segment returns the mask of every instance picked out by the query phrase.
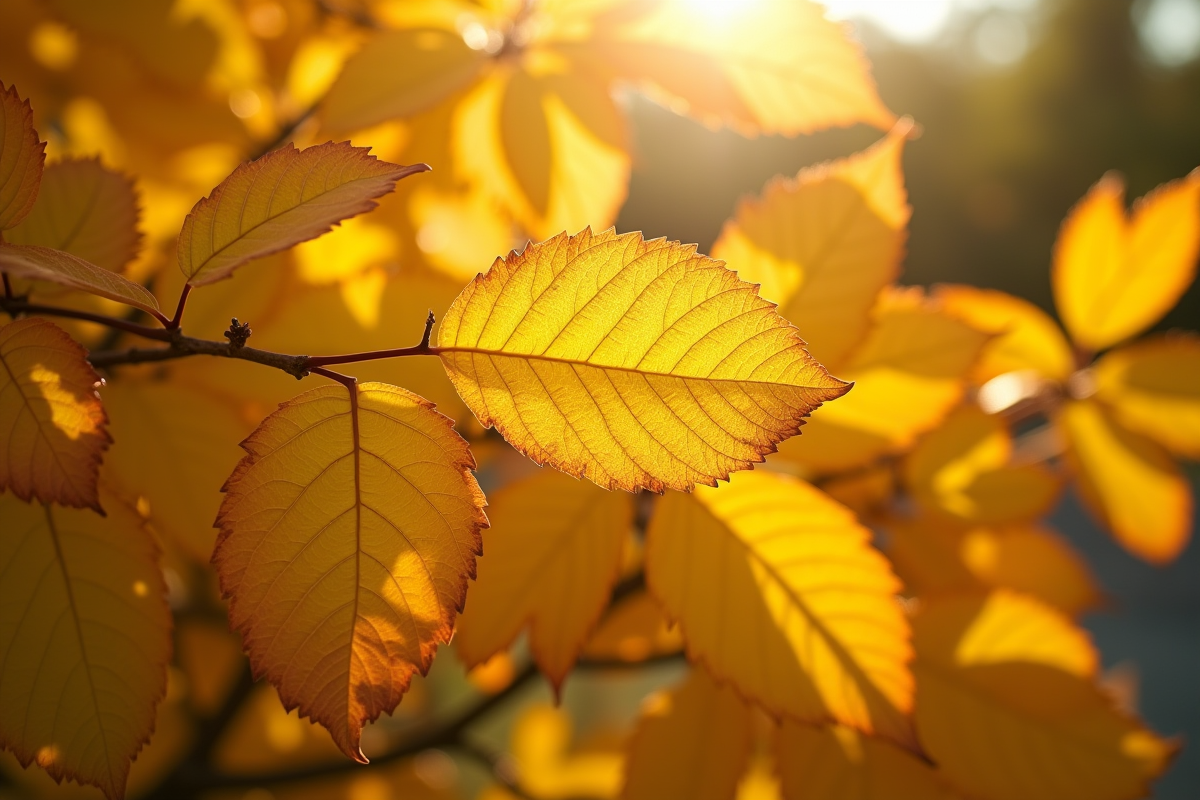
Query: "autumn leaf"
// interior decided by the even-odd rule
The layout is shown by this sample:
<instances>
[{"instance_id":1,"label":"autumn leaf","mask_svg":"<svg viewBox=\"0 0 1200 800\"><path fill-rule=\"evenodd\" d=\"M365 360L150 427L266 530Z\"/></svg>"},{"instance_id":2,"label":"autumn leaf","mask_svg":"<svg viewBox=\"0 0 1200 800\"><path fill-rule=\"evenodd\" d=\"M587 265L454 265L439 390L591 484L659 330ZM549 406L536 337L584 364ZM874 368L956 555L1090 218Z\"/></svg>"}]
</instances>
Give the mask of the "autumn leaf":
<instances>
[{"instance_id":1,"label":"autumn leaf","mask_svg":"<svg viewBox=\"0 0 1200 800\"><path fill-rule=\"evenodd\" d=\"M798 335L755 290L718 262L696 254L694 247L610 231L594 235L587 229L573 236L561 235L497 262L462 292L444 317L436 349L461 397L485 426L496 426L509 442L529 457L608 488L690 489L698 483L711 484L762 459L782 439L794 435L814 408L847 392L848 385L832 377L807 354Z\"/></svg>"},{"instance_id":2,"label":"autumn leaf","mask_svg":"<svg viewBox=\"0 0 1200 800\"><path fill-rule=\"evenodd\" d=\"M1136 335L1158 321L1177 301L1193 280L1200 247L1200 171L1194 171L1188 177L1162 185L1136 202L1129 218L1124 210L1124 184L1120 177L1110 172L1095 185L1064 221L1056 243L1052 276L1055 300L1064 325L1078 344L1099 351Z\"/></svg>"},{"instance_id":3,"label":"autumn leaf","mask_svg":"<svg viewBox=\"0 0 1200 800\"><path fill-rule=\"evenodd\" d=\"M5 455L0 461L0 491L7 489L26 502L34 500L102 511L97 490L97 475L103 455L111 440L106 428L107 417L95 389L101 381L86 359L86 351L53 323L37 317L19 320L0 327L0 449Z\"/></svg>"},{"instance_id":4,"label":"autumn leaf","mask_svg":"<svg viewBox=\"0 0 1200 800\"><path fill-rule=\"evenodd\" d=\"M171 653L171 622L157 548L137 513L121 501L102 492L109 515L23 503L11 495L0 496L0 512L5 535L0 538L0 664L0 745L13 752L24 767L35 762L57 780L69 779L101 788L110 800L122 798L131 761L151 737L156 706L166 693L166 667Z\"/></svg>"},{"instance_id":5,"label":"autumn leaf","mask_svg":"<svg viewBox=\"0 0 1200 800\"><path fill-rule=\"evenodd\" d=\"M464 442L428 402L402 389L370 382L356 387L328 386L311 390L282 405L242 444L248 454L230 477L217 521L220 531L213 558L230 604L230 624L241 633L255 673L266 676L279 690L283 703L326 727L344 754L366 763L358 745L363 724L395 709L415 672L427 672L438 644L448 641L479 551L484 499L469 471L475 466Z\"/></svg>"},{"instance_id":6,"label":"autumn leaf","mask_svg":"<svg viewBox=\"0 0 1200 800\"><path fill-rule=\"evenodd\" d=\"M653 696L644 703L642 717L630 743L624 786L621 796L624 800L659 800L663 798L691 798L695 800L726 800L732 796L749 760L752 738L752 711L729 686L717 686L703 668L693 668L683 683L671 692Z\"/></svg>"},{"instance_id":7,"label":"autumn leaf","mask_svg":"<svg viewBox=\"0 0 1200 800\"><path fill-rule=\"evenodd\" d=\"M611 798L617 796L621 783L622 764L621 754L614 749L603 745L589 746L573 741L571 718L564 710L544 705L531 705L523 711L512 728L510 750L519 768L518 778L521 786L533 796L553 800L583 797Z\"/></svg>"},{"instance_id":8,"label":"autumn leaf","mask_svg":"<svg viewBox=\"0 0 1200 800\"><path fill-rule=\"evenodd\" d=\"M126 304L143 310L160 319L164 319L154 295L141 285L133 282L114 272L101 268L67 252L34 245L13 245L0 243L0 271L17 278L46 281Z\"/></svg>"},{"instance_id":9,"label":"autumn leaf","mask_svg":"<svg viewBox=\"0 0 1200 800\"><path fill-rule=\"evenodd\" d=\"M491 523L471 599L460 619L454 641L456 649L469 669L488 660L494 654L508 647L528 624L530 646L536 663L558 691L606 604L619 570L622 552L633 518L633 502L629 494L608 492L549 469L536 475L506 486L491 495L488 515Z\"/></svg>"},{"instance_id":10,"label":"autumn leaf","mask_svg":"<svg viewBox=\"0 0 1200 800\"><path fill-rule=\"evenodd\" d=\"M683 641L677 626L669 626L657 602L647 592L643 591L626 597L617 602L605 615L584 648L583 653L586 658L627 662L637 662L653 656L679 653L683 648Z\"/></svg>"},{"instance_id":11,"label":"autumn leaf","mask_svg":"<svg viewBox=\"0 0 1200 800\"><path fill-rule=\"evenodd\" d=\"M28 100L22 100L15 87L0 82L0 177L0 231L5 231L18 225L30 211L36 201L43 170L45 143L41 142L33 126L32 110Z\"/></svg>"},{"instance_id":12,"label":"autumn leaf","mask_svg":"<svg viewBox=\"0 0 1200 800\"><path fill-rule=\"evenodd\" d=\"M429 169L425 164L402 166L381 161L368 154L368 148L353 148L348 142L330 143L298 150L291 144L239 167L207 196L197 203L185 221L178 244L179 266L190 284L198 287L227 277L242 264L324 234L340 221L376 208L374 199L393 190L398 180Z\"/></svg>"},{"instance_id":13,"label":"autumn leaf","mask_svg":"<svg viewBox=\"0 0 1200 800\"><path fill-rule=\"evenodd\" d=\"M918 694L916 721L921 740L946 779L965 794L990 800L1029 800L1039 798L1062 800L1121 800L1147 796L1149 780L1163 772L1176 748L1117 711L1109 698L1094 686L1098 657L1086 634L1059 614L1029 598L1001 590L985 595L962 595L924 604L914 621Z\"/></svg>"},{"instance_id":14,"label":"autumn leaf","mask_svg":"<svg viewBox=\"0 0 1200 800\"><path fill-rule=\"evenodd\" d=\"M906 665L910 656L907 622L893 595L900 588L885 559L869 546L870 534L849 512L806 483L783 475L757 471L738 474L727 487L697 489L695 495L669 494L660 502L647 533L646 580L668 615L681 626L689 657L707 665L718 679L730 681L741 693L776 715L817 722L834 720L917 749L907 714L912 709L912 680Z\"/></svg>"}]
</instances>

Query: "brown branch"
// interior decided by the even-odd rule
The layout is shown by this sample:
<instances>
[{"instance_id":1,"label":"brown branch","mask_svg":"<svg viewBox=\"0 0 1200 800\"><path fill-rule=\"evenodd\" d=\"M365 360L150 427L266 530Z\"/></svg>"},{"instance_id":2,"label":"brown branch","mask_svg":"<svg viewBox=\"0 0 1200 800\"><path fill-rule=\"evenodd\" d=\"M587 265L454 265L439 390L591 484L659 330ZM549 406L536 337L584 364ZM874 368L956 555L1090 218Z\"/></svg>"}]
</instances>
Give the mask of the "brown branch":
<instances>
[{"instance_id":1,"label":"brown branch","mask_svg":"<svg viewBox=\"0 0 1200 800\"><path fill-rule=\"evenodd\" d=\"M170 332L162 328L152 327L138 324L124 319L73 309L29 303L22 299L0 299L0 309L11 316L22 314L53 316L76 319L96 323L110 328L125 331L151 340L166 341L170 340Z\"/></svg>"},{"instance_id":2,"label":"brown branch","mask_svg":"<svg viewBox=\"0 0 1200 800\"><path fill-rule=\"evenodd\" d=\"M219 342L180 335L176 335L165 348L133 348L117 351L101 351L90 354L89 360L96 368L107 368L119 365L166 361L200 355L227 357L250 361L281 370L299 379L310 373L308 356L284 354L243 346L237 348L231 341Z\"/></svg>"}]
</instances>

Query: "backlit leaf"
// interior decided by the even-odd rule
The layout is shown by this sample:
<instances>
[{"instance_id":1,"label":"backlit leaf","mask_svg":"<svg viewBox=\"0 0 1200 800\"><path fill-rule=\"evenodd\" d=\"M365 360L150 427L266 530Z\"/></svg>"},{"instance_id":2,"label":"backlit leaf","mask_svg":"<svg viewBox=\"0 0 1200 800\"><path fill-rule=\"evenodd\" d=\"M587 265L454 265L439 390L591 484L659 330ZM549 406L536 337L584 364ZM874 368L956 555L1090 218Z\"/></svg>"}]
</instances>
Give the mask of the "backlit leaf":
<instances>
[{"instance_id":1,"label":"backlit leaf","mask_svg":"<svg viewBox=\"0 0 1200 800\"><path fill-rule=\"evenodd\" d=\"M629 494L607 492L590 483L571 478L550 469L507 486L491 495L488 515L491 521L470 602L459 620L454 646L470 669L508 646L528 623L530 648L538 665L558 690L607 602L611 587L617 578L623 548L633 519L633 502Z\"/></svg>"},{"instance_id":2,"label":"backlit leaf","mask_svg":"<svg viewBox=\"0 0 1200 800\"><path fill-rule=\"evenodd\" d=\"M1174 306L1194 278L1200 245L1200 170L1186 177L1163 185L1136 202L1128 218L1124 208L1124 183L1115 173L1104 176L1064 220L1056 245L1052 277L1056 303L1065 327L1079 344L1093 350L1103 349L1144 331Z\"/></svg>"},{"instance_id":3,"label":"backlit leaf","mask_svg":"<svg viewBox=\"0 0 1200 800\"><path fill-rule=\"evenodd\" d=\"M1148 782L1164 770L1175 747L1117 711L1109 698L1094 686L1098 657L1085 633L1056 612L1031 599L1003 590L984 596L965 595L926 603L913 622L919 699L915 716L921 740L943 775L965 794L990 800L1130 800L1148 795Z\"/></svg>"},{"instance_id":4,"label":"backlit leaf","mask_svg":"<svg viewBox=\"0 0 1200 800\"><path fill-rule=\"evenodd\" d=\"M553 800L584 797L597 798L617 797L622 781L622 755L611 747L573 745L571 717L563 710L545 705L533 705L524 710L512 729L511 753L519 768L519 784L533 796Z\"/></svg>"},{"instance_id":5,"label":"backlit leaf","mask_svg":"<svg viewBox=\"0 0 1200 800\"><path fill-rule=\"evenodd\" d=\"M20 245L38 245L67 252L103 269L119 273L137 254L141 236L137 227L139 213L137 194L132 180L121 173L106 168L96 158L59 161L46 166L37 199L30 213L21 223L3 234L7 242Z\"/></svg>"},{"instance_id":6,"label":"backlit leaf","mask_svg":"<svg viewBox=\"0 0 1200 800\"><path fill-rule=\"evenodd\" d=\"M689 798L693 800L730 800L749 762L753 718L750 709L729 686L718 686L703 668L693 668L682 685L669 693L652 697L645 703L642 717L630 743L624 788L621 797L625 800L659 800L663 798Z\"/></svg>"},{"instance_id":7,"label":"backlit leaf","mask_svg":"<svg viewBox=\"0 0 1200 800\"><path fill-rule=\"evenodd\" d=\"M0 453L0 491L8 490L26 502L31 500L101 510L97 489L97 475L103 455L111 440L106 428L107 418L96 391L100 379L86 360L86 351L52 322L35 317L19 320L0 327Z\"/></svg>"},{"instance_id":8,"label":"backlit leaf","mask_svg":"<svg viewBox=\"0 0 1200 800\"><path fill-rule=\"evenodd\" d=\"M41 246L0 244L0 271L17 278L46 281L86 292L141 309L157 317L162 317L156 298L148 290L118 274L90 263L69 253Z\"/></svg>"},{"instance_id":9,"label":"backlit leaf","mask_svg":"<svg viewBox=\"0 0 1200 800\"><path fill-rule=\"evenodd\" d=\"M43 170L45 143L40 141L33 125L33 116L29 101L21 99L15 86L7 86L0 81L0 231L5 231L19 224L33 206L37 196Z\"/></svg>"},{"instance_id":10,"label":"backlit leaf","mask_svg":"<svg viewBox=\"0 0 1200 800\"><path fill-rule=\"evenodd\" d=\"M798 335L755 290L718 262L697 254L692 246L609 231L594 235L587 229L574 236L561 235L497 262L461 292L443 319L437 349L460 395L485 427L495 425L509 442L531 458L609 488L690 489L698 483L710 484L763 459L783 439L796 433L812 409L845 393L849 386L831 376L807 354Z\"/></svg>"},{"instance_id":11,"label":"backlit leaf","mask_svg":"<svg viewBox=\"0 0 1200 800\"><path fill-rule=\"evenodd\" d=\"M1088 507L1126 549L1147 561L1158 564L1170 562L1183 550L1190 538L1193 502L1189 484L1170 455L1153 441L1126 429L1114 420L1110 411L1093 400L1066 402L1061 412L1061 420L1069 440L1067 457L1074 469L1081 494Z\"/></svg>"},{"instance_id":12,"label":"backlit leaf","mask_svg":"<svg viewBox=\"0 0 1200 800\"><path fill-rule=\"evenodd\" d=\"M1094 367L1096 397L1110 407L1116 420L1129 429L1146 435L1181 456L1195 460L1200 459L1200 338L1193 334L1170 334L1165 336L1146 339L1106 354Z\"/></svg>"},{"instance_id":13,"label":"backlit leaf","mask_svg":"<svg viewBox=\"0 0 1200 800\"><path fill-rule=\"evenodd\" d=\"M912 709L912 679L906 664L911 656L906 619L893 594L900 588L885 559L869 545L870 534L849 512L809 485L784 475L756 471L738 474L727 487L697 489L694 495L669 494L660 502L647 534L646 577L652 592L682 629L690 658L706 663L718 679L731 681L741 694L763 705L770 713L810 721L838 721L916 748L907 713Z\"/></svg>"},{"instance_id":14,"label":"backlit leaf","mask_svg":"<svg viewBox=\"0 0 1200 800\"><path fill-rule=\"evenodd\" d=\"M426 400L387 384L367 383L348 392L344 386L325 386L305 393L282 405L242 444L248 453L229 479L218 519L220 531L213 559L230 602L230 622L240 632L255 671L275 684L285 705L325 726L343 753L365 762L359 746L362 725L397 706L415 671L427 672L438 644L448 641L480 548L483 497L470 471L475 465L464 442Z\"/></svg>"},{"instance_id":15,"label":"backlit leaf","mask_svg":"<svg viewBox=\"0 0 1200 800\"><path fill-rule=\"evenodd\" d=\"M606 614L583 650L583 654L586 658L630 662L635 662L654 656L681 652L683 647L682 637L677 626L669 626L657 602L645 591L628 596L615 604Z\"/></svg>"},{"instance_id":16,"label":"backlit leaf","mask_svg":"<svg viewBox=\"0 0 1200 800\"><path fill-rule=\"evenodd\" d=\"M243 164L194 207L183 224L178 247L180 269L194 287L227 278L239 265L322 235L339 222L375 208L375 199L393 190L398 179L429 169L425 164L402 166L381 161L368 154L368 148L352 147L348 142L328 143L299 150L290 144L253 162Z\"/></svg>"},{"instance_id":17,"label":"backlit leaf","mask_svg":"<svg viewBox=\"0 0 1200 800\"><path fill-rule=\"evenodd\" d=\"M713 257L725 261L744 281L759 283L761 296L779 303L779 314L801 327L810 352L825 365L840 365L851 350L866 335L872 322L871 312L881 289L898 276L910 214L900 166L904 143L913 126L908 120L898 123L886 138L861 154L802 170L793 180L775 179L768 183L760 199L744 200L713 246Z\"/></svg>"},{"instance_id":18,"label":"backlit leaf","mask_svg":"<svg viewBox=\"0 0 1200 800\"><path fill-rule=\"evenodd\" d=\"M117 499L103 493L107 518L87 510L73 510L23 503L11 495L0 496L0 513L5 535L0 537L0 742L26 766L34 761L58 781L65 778L99 787L111 799L122 797L131 761L150 737L158 703L166 690L166 666L171 652L171 622L157 548L136 512Z\"/></svg>"}]
</instances>

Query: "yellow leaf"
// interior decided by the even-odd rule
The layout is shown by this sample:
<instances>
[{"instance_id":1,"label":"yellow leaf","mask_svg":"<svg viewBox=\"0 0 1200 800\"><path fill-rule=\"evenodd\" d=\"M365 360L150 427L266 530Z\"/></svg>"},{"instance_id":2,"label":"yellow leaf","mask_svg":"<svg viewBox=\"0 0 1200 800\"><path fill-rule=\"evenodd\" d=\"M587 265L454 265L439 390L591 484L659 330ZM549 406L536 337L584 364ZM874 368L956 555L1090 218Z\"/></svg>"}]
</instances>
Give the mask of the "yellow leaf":
<instances>
[{"instance_id":1,"label":"yellow leaf","mask_svg":"<svg viewBox=\"0 0 1200 800\"><path fill-rule=\"evenodd\" d=\"M656 601L646 592L639 592L617 603L604 617L583 650L584 656L594 659L636 662L657 655L676 653L682 650L683 642L678 627L668 625Z\"/></svg>"},{"instance_id":2,"label":"yellow leaf","mask_svg":"<svg viewBox=\"0 0 1200 800\"><path fill-rule=\"evenodd\" d=\"M1063 407L1060 419L1068 438L1067 458L1074 470L1082 498L1096 517L1106 525L1120 544L1139 557L1156 564L1165 564L1177 557L1190 540L1193 500L1189 484L1170 455L1154 442L1124 428L1112 418L1111 412L1093 400L1067 402Z\"/></svg>"},{"instance_id":3,"label":"yellow leaf","mask_svg":"<svg viewBox=\"0 0 1200 800\"><path fill-rule=\"evenodd\" d=\"M885 741L868 737L844 725L814 726L785 721L777 732L776 757L784 798L789 800L949 800L951 795L940 783L935 770L927 763Z\"/></svg>"},{"instance_id":4,"label":"yellow leaf","mask_svg":"<svg viewBox=\"0 0 1200 800\"><path fill-rule=\"evenodd\" d=\"M469 471L475 466L465 443L428 401L387 384L371 383L355 387L329 386L311 390L282 405L242 444L248 453L228 481L218 520L220 531L213 558L230 604L230 624L240 632L256 673L266 676L279 690L283 703L326 727L341 751L365 763L359 746L362 724L396 708L415 671L427 672L438 644L448 641L480 548L479 529L486 525L483 496Z\"/></svg>"},{"instance_id":5,"label":"yellow leaf","mask_svg":"<svg viewBox=\"0 0 1200 800\"><path fill-rule=\"evenodd\" d=\"M747 134L766 133L796 134L862 122L887 130L895 120L880 100L860 48L843 25L824 19L825 7L809 0L762 0L728 4L710 3L711 12L687 0L661 0L649 3L615 2L612 10L597 17L591 40L565 50L602 73L640 84L671 105L709 124L726 123Z\"/></svg>"},{"instance_id":6,"label":"yellow leaf","mask_svg":"<svg viewBox=\"0 0 1200 800\"><path fill-rule=\"evenodd\" d=\"M710 484L763 459L783 439L796 433L813 408L846 392L849 386L831 376L807 354L798 335L757 292L718 262L696 254L695 248L661 240L643 241L640 234L592 233L588 228L574 236L561 235L500 260L462 291L443 320L436 349L460 395L485 427L495 425L510 443L529 457L608 488L690 489L698 483Z\"/></svg>"},{"instance_id":7,"label":"yellow leaf","mask_svg":"<svg viewBox=\"0 0 1200 800\"><path fill-rule=\"evenodd\" d=\"M643 714L630 744L622 798L626 800L659 800L663 798L688 798L694 800L727 800L732 797L749 761L753 721L751 711L730 687L717 685L702 668L693 668L684 682L672 692L651 697L644 705Z\"/></svg>"},{"instance_id":8,"label":"yellow leaf","mask_svg":"<svg viewBox=\"0 0 1200 800\"><path fill-rule=\"evenodd\" d=\"M744 200L713 246L713 257L724 261L746 281L760 284L761 296L779 303L779 314L800 327L812 355L831 368L843 363L852 348L864 338L872 322L871 312L881 290L898 276L911 211L907 203L901 168L902 147L913 126L907 119L897 124L886 138L860 154L800 171L795 179L770 181L759 199Z\"/></svg>"},{"instance_id":9,"label":"yellow leaf","mask_svg":"<svg viewBox=\"0 0 1200 800\"><path fill-rule=\"evenodd\" d=\"M915 715L922 742L946 779L967 795L992 800L1131 800L1149 794L1149 781L1163 771L1176 748L1117 711L1109 698L1094 686L1097 656L1086 634L1056 612L1031 599L1003 590L984 596L965 595L926 603L914 621L919 700Z\"/></svg>"},{"instance_id":10,"label":"yellow leaf","mask_svg":"<svg viewBox=\"0 0 1200 800\"><path fill-rule=\"evenodd\" d=\"M459 178L478 186L508 210L532 237L541 241L563 230L575 230L589 224L601 229L613 223L627 192L630 163L624 122L614 105L607 86L589 76L560 70L566 68L556 64L544 69L537 62L522 67L497 69L460 102L451 125L451 147Z\"/></svg>"},{"instance_id":11,"label":"yellow leaf","mask_svg":"<svg viewBox=\"0 0 1200 800\"><path fill-rule=\"evenodd\" d=\"M15 86L6 86L0 81L0 177L0 231L5 231L19 224L31 210L36 200L43 171L45 143L40 141L34 128L32 111L28 100L21 100Z\"/></svg>"},{"instance_id":12,"label":"yellow leaf","mask_svg":"<svg viewBox=\"0 0 1200 800\"><path fill-rule=\"evenodd\" d=\"M101 381L86 359L86 351L56 325L35 316L0 327L0 449L5 455L0 461L0 492L7 489L26 502L33 500L102 511L97 491L97 475L103 455L111 440L106 428L107 418L95 389Z\"/></svg>"},{"instance_id":13,"label":"yellow leaf","mask_svg":"<svg viewBox=\"0 0 1200 800\"><path fill-rule=\"evenodd\" d=\"M689 657L707 664L718 679L731 681L741 694L764 706L770 713L810 721L835 720L916 748L908 714L912 707L912 679L906 664L911 656L906 619L893 594L900 588L885 559L869 545L870 532L856 522L853 514L804 482L782 475L756 471L738 474L727 487L698 489L694 495L668 494L659 504L647 534L646 576L649 587L683 631Z\"/></svg>"},{"instance_id":14,"label":"yellow leaf","mask_svg":"<svg viewBox=\"0 0 1200 800\"><path fill-rule=\"evenodd\" d=\"M164 321L156 299L148 290L116 273L103 269L69 253L45 247L29 245L25 246L0 243L0 271L17 278L46 281L86 292L141 309Z\"/></svg>"},{"instance_id":15,"label":"yellow leaf","mask_svg":"<svg viewBox=\"0 0 1200 800\"><path fill-rule=\"evenodd\" d=\"M137 194L132 180L121 173L105 168L97 158L68 160L52 163L45 169L37 201L24 221L4 234L6 242L21 245L38 245L64 251L109 271L121 272L137 254L141 237L137 227L139 213Z\"/></svg>"},{"instance_id":16,"label":"yellow leaf","mask_svg":"<svg viewBox=\"0 0 1200 800\"><path fill-rule=\"evenodd\" d=\"M618 573L623 547L633 519L633 501L628 494L608 492L549 469L507 486L492 494L489 508L490 528L472 597L459 621L454 645L469 669L509 646L527 624L535 662L558 691L573 666L587 636L603 611Z\"/></svg>"},{"instance_id":17,"label":"yellow leaf","mask_svg":"<svg viewBox=\"0 0 1200 800\"><path fill-rule=\"evenodd\" d=\"M352 147L348 142L328 143L300 150L289 144L237 169L192 209L183 225L178 246L179 266L191 285L199 286L226 278L240 265L324 234L341 221L376 208L375 198L394 190L397 180L429 169L425 164L402 166L381 161L368 154L368 149Z\"/></svg>"},{"instance_id":18,"label":"yellow leaf","mask_svg":"<svg viewBox=\"0 0 1200 800\"><path fill-rule=\"evenodd\" d=\"M993 523L1033 519L1047 512L1059 496L1060 482L1057 476L1041 464L1013 464L1013 438L1004 419L997 415L986 414L974 404L966 404L949 416L941 426L922 439L907 460L904 471L906 480L915 500L927 510L966 522Z\"/></svg>"},{"instance_id":19,"label":"yellow leaf","mask_svg":"<svg viewBox=\"0 0 1200 800\"><path fill-rule=\"evenodd\" d=\"M1064 325L1079 345L1099 351L1144 331L1172 308L1193 280L1200 246L1200 169L1184 178L1162 185L1136 202L1130 217L1125 216L1123 180L1111 173L1102 178L1070 213L1063 224L1056 243L1052 276L1055 299Z\"/></svg>"},{"instance_id":20,"label":"yellow leaf","mask_svg":"<svg viewBox=\"0 0 1200 800\"><path fill-rule=\"evenodd\" d=\"M171 652L171 623L157 549L137 513L114 497L104 494L108 518L86 510L69 510L24 503L10 495L0 496L0 512L5 534L0 541L0 649L0 745L12 751L25 767L34 761L57 780L69 779L99 787L111 800L122 797L131 761L150 737L156 708L166 690L166 667Z\"/></svg>"},{"instance_id":21,"label":"yellow leaf","mask_svg":"<svg viewBox=\"0 0 1200 800\"><path fill-rule=\"evenodd\" d=\"M1180 456L1200 461L1200 339L1195 334L1174 334L1146 339L1105 355L1094 367L1096 397L1110 407L1116 420L1128 429L1148 436Z\"/></svg>"},{"instance_id":22,"label":"yellow leaf","mask_svg":"<svg viewBox=\"0 0 1200 800\"><path fill-rule=\"evenodd\" d=\"M855 389L843 399L822 410L805 431L805 435L780 446L780 455L820 471L844 470L869 463L882 456L910 449L920 434L935 427L962 398L964 380L989 338L914 289L888 291L881 297L876 323L867 338L844 364L833 368L855 384Z\"/></svg>"},{"instance_id":23,"label":"yellow leaf","mask_svg":"<svg viewBox=\"0 0 1200 800\"><path fill-rule=\"evenodd\" d=\"M512 755L519 767L518 783L533 796L550 800L583 797L611 798L617 795L622 781L622 760L620 754L606 747L572 748L571 719L564 711L544 705L534 705L524 711L513 728L511 746Z\"/></svg>"},{"instance_id":24,"label":"yellow leaf","mask_svg":"<svg viewBox=\"0 0 1200 800\"><path fill-rule=\"evenodd\" d=\"M1035 305L1023 299L999 291L963 285L938 285L933 295L945 308L977 329L995 336L986 347L973 373L976 382L982 384L998 376L1032 370L1039 376L1064 383L1074 370L1074 358L1069 344L1052 318Z\"/></svg>"},{"instance_id":25,"label":"yellow leaf","mask_svg":"<svg viewBox=\"0 0 1200 800\"><path fill-rule=\"evenodd\" d=\"M488 263L495 253L511 249L515 243L513 222L492 199L479 190L448 191L427 185L414 186L407 208L417 247L431 266L464 282L479 274L481 265ZM461 235L465 231L471 231L471 236Z\"/></svg>"}]
</instances>

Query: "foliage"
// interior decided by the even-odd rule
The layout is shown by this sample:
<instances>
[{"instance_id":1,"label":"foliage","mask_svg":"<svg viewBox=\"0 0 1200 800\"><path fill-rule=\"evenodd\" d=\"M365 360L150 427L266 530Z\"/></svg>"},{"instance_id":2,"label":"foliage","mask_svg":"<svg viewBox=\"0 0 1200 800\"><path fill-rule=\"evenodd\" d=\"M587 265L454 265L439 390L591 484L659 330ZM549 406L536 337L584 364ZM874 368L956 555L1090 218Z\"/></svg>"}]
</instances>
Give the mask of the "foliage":
<instances>
[{"instance_id":1,"label":"foliage","mask_svg":"<svg viewBox=\"0 0 1200 800\"><path fill-rule=\"evenodd\" d=\"M0 742L19 762L121 798L129 789L165 799L268 786L280 796L687 797L1136 798L1177 751L1099 684L1097 652L1075 619L1102 597L1086 563L1041 520L1070 481L1124 548L1157 565L1174 560L1189 541L1193 498L1177 461L1200 455L1200 342L1193 333L1144 334L1192 284L1200 241L1200 171L1156 189L1126 214L1120 179L1106 175L1066 218L1054 254L1053 291L1066 331L1024 299L966 286L898 287L909 216L901 156L916 127L882 105L857 44L809 0L761 0L721 21L680 0L190 4L50 2L45 9L14 0L4 5L5 37L26 38L0 65L34 100L0 83L0 311ZM774 181L738 208L707 257L688 245L609 229L626 193L631 159L617 92L632 87L710 125L784 136L862 122L887 132L872 148ZM500 753L479 724L544 673L558 698L574 671L633 671L655 689L638 719L574 744L564 712L527 704ZM468 676L435 665L435 651L451 642ZM472 783L443 751L485 767ZM292 398L293 378L322 382Z\"/></svg>"}]
</instances>

